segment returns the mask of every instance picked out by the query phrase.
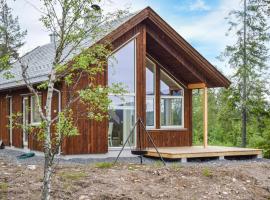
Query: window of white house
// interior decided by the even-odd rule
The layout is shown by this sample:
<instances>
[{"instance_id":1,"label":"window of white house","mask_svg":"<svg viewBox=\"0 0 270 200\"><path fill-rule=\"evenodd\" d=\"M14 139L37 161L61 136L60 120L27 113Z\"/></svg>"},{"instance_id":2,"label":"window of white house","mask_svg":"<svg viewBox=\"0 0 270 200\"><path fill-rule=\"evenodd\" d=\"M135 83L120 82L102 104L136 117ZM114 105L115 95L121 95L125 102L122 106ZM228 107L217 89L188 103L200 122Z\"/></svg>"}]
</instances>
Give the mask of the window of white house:
<instances>
[{"instance_id":1,"label":"window of white house","mask_svg":"<svg viewBox=\"0 0 270 200\"><path fill-rule=\"evenodd\" d=\"M164 128L168 127L175 128L180 128L184 126L184 119L183 115L184 111L183 90L178 84L163 71L161 69L160 74L160 107L161 127Z\"/></svg>"},{"instance_id":2,"label":"window of white house","mask_svg":"<svg viewBox=\"0 0 270 200\"><path fill-rule=\"evenodd\" d=\"M38 110L38 102L36 96L31 96L31 124L39 124L41 122L41 118ZM41 104L41 95L39 95L39 101Z\"/></svg>"},{"instance_id":3,"label":"window of white house","mask_svg":"<svg viewBox=\"0 0 270 200\"><path fill-rule=\"evenodd\" d=\"M123 145L130 133L135 123L135 56L135 40L133 40L128 43L115 52L113 54L108 60L108 82L109 86L115 83L122 83L127 89L127 93L119 96L112 94L108 95L112 101L110 108L109 115L108 140L109 147L119 147ZM135 145L135 137L130 139L130 145Z\"/></svg>"},{"instance_id":4,"label":"window of white house","mask_svg":"<svg viewBox=\"0 0 270 200\"><path fill-rule=\"evenodd\" d=\"M154 128L155 124L155 65L151 60L147 59L146 62L146 124L147 128Z\"/></svg>"}]
</instances>

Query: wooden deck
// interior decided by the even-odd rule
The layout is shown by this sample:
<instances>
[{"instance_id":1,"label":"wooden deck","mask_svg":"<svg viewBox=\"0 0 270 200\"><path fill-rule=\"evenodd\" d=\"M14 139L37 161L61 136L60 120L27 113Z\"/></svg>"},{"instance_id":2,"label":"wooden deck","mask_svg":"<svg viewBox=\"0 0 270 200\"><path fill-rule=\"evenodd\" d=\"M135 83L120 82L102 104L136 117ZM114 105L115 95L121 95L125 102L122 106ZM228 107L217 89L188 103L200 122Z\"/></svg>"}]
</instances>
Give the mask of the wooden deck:
<instances>
[{"instance_id":1,"label":"wooden deck","mask_svg":"<svg viewBox=\"0 0 270 200\"><path fill-rule=\"evenodd\" d=\"M177 159L198 158L205 158L218 157L221 159L223 159L230 156L256 156L257 158L261 158L262 156L262 150L258 149L247 148L229 147L213 146L209 146L205 148L202 146L192 146L188 147L164 147L158 148L158 150L162 156L163 158L170 159ZM149 148L147 153L146 156L153 157L159 157L158 153L156 152L154 148Z\"/></svg>"}]
</instances>

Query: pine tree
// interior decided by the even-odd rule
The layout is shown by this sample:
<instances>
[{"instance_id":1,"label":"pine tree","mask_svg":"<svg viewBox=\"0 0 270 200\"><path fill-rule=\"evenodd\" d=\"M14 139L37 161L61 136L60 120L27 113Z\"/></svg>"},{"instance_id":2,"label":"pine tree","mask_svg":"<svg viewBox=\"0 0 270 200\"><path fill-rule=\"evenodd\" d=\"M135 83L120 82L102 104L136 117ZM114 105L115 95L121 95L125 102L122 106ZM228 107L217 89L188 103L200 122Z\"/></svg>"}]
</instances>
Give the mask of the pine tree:
<instances>
[{"instance_id":1,"label":"pine tree","mask_svg":"<svg viewBox=\"0 0 270 200\"><path fill-rule=\"evenodd\" d=\"M13 17L11 8L8 5L6 0L0 0L0 71L4 70L8 68L9 68L9 63L13 60L18 58L18 51L20 47L24 44L23 40L26 34L26 31L21 31L18 20L18 17Z\"/></svg>"},{"instance_id":2,"label":"pine tree","mask_svg":"<svg viewBox=\"0 0 270 200\"><path fill-rule=\"evenodd\" d=\"M230 13L229 20L230 27L229 29L229 33L233 33L236 38L235 45L227 46L224 54L228 59L228 63L234 68L233 83L231 87L231 98L235 99L235 108L242 117L242 146L246 146L246 139L248 130L246 130L246 122L251 120L254 115L260 114L252 112L258 105L260 103L266 102L266 85L268 69L267 62L269 58L267 44L270 40L269 27L267 23L267 10L269 7L257 2L261 0L246 0L245 10L235 10Z\"/></svg>"}]
</instances>

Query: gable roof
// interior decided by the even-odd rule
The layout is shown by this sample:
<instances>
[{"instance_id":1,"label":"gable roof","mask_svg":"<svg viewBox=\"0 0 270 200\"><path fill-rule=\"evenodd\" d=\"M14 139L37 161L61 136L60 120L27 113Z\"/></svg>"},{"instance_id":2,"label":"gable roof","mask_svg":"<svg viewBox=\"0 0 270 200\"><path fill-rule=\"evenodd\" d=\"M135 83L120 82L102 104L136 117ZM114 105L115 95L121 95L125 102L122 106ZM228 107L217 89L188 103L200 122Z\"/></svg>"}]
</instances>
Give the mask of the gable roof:
<instances>
[{"instance_id":1,"label":"gable roof","mask_svg":"<svg viewBox=\"0 0 270 200\"><path fill-rule=\"evenodd\" d=\"M179 48L183 49L186 54L194 59L197 65L194 66L195 70L204 71L207 77L215 80L215 84L212 84L211 87L227 87L230 85L230 81L221 73L186 41L169 25L155 12L149 7L135 13L133 13L113 22L110 26L106 32L93 40L86 42L84 47L89 47L101 40L108 38L112 41L118 38L129 30L143 21L147 19L157 26L175 42ZM28 53L22 57L22 60L28 63L28 74L32 83L38 83L47 80L51 69L55 50L53 42L36 48ZM17 87L25 85L21 76L21 70L20 66L17 61L9 71L15 76L11 79L6 79L2 77L3 71L0 75L0 90L1 90ZM67 61L80 52L79 48L75 53L65 60ZM68 52L68 49L65 50Z\"/></svg>"}]
</instances>

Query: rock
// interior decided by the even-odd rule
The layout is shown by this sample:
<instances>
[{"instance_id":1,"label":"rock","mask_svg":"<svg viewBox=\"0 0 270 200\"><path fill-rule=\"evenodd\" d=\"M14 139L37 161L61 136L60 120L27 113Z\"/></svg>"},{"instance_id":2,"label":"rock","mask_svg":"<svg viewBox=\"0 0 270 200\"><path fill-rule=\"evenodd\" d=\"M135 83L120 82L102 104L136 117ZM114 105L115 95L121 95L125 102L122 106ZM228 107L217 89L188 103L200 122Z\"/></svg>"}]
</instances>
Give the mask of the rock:
<instances>
[{"instance_id":1,"label":"rock","mask_svg":"<svg viewBox=\"0 0 270 200\"><path fill-rule=\"evenodd\" d=\"M90 200L90 198L89 197L85 195L81 195L79 198L79 200Z\"/></svg>"},{"instance_id":2,"label":"rock","mask_svg":"<svg viewBox=\"0 0 270 200\"><path fill-rule=\"evenodd\" d=\"M247 184L248 183L252 182L250 180L246 180Z\"/></svg>"},{"instance_id":3,"label":"rock","mask_svg":"<svg viewBox=\"0 0 270 200\"><path fill-rule=\"evenodd\" d=\"M31 170L35 170L36 169L36 165L28 165L27 168Z\"/></svg>"},{"instance_id":4,"label":"rock","mask_svg":"<svg viewBox=\"0 0 270 200\"><path fill-rule=\"evenodd\" d=\"M231 180L234 182L236 182L236 179L234 178Z\"/></svg>"},{"instance_id":5,"label":"rock","mask_svg":"<svg viewBox=\"0 0 270 200\"><path fill-rule=\"evenodd\" d=\"M225 194L223 195L227 195L229 193L225 191L221 193Z\"/></svg>"}]
</instances>

